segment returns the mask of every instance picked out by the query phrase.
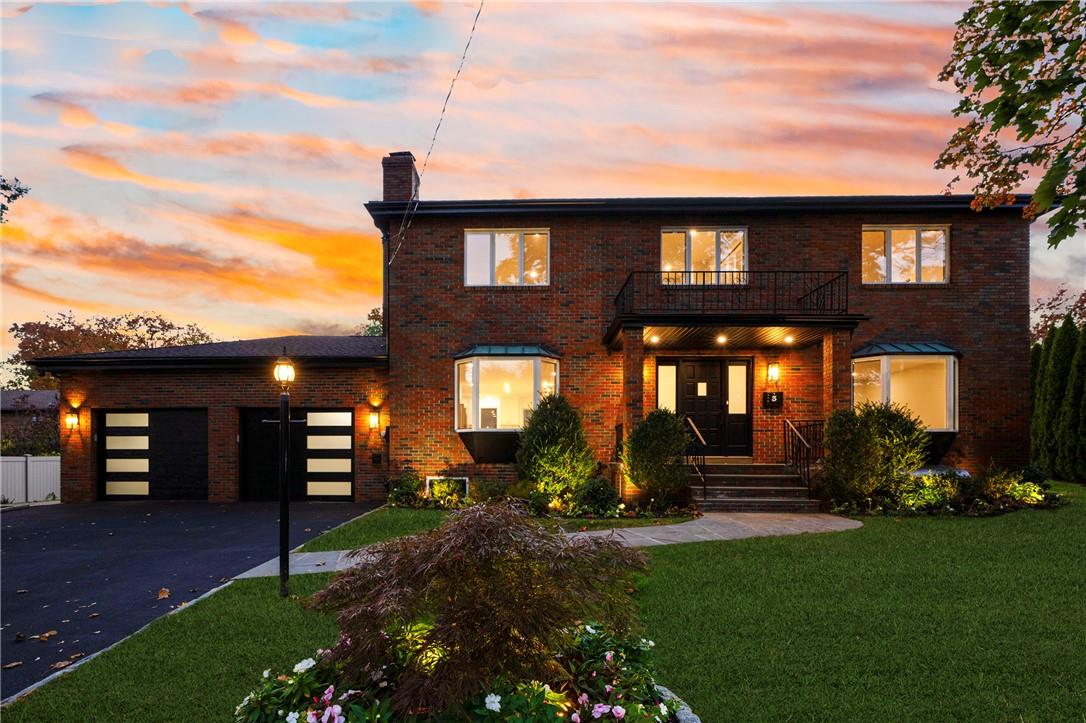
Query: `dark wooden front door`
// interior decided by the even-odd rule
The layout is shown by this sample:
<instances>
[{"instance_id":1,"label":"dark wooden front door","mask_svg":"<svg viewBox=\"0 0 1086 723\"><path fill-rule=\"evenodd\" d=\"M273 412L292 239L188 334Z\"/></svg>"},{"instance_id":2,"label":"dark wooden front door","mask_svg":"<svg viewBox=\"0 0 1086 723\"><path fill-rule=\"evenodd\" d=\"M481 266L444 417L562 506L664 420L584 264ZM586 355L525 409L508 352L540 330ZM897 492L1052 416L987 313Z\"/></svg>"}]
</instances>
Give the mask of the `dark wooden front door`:
<instances>
[{"instance_id":1,"label":"dark wooden front door","mask_svg":"<svg viewBox=\"0 0 1086 723\"><path fill-rule=\"evenodd\" d=\"M679 365L679 413L690 417L706 441L706 453L711 455L750 456L752 452L751 418L751 363L749 359L683 359Z\"/></svg>"}]
</instances>

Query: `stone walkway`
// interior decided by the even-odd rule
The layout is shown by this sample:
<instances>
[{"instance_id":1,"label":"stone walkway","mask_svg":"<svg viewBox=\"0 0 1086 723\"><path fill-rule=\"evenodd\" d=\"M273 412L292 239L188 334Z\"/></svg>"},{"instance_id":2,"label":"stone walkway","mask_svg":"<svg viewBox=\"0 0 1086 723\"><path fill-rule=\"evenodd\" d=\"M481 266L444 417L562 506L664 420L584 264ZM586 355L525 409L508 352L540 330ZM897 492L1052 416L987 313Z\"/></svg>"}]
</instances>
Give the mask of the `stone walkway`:
<instances>
[{"instance_id":1,"label":"stone walkway","mask_svg":"<svg viewBox=\"0 0 1086 723\"><path fill-rule=\"evenodd\" d=\"M626 528L570 533L574 537L604 536L613 535L627 545L637 547L710 541L842 531L862 527L862 522L828 514L796 513L717 513L711 512L698 519L679 524ZM356 561L349 558L350 551L333 551L329 552L295 552L290 555L290 574L301 574L338 571L351 566ZM274 558L237 576L237 579L255 577L269 577L278 575L278 558Z\"/></svg>"}]
</instances>

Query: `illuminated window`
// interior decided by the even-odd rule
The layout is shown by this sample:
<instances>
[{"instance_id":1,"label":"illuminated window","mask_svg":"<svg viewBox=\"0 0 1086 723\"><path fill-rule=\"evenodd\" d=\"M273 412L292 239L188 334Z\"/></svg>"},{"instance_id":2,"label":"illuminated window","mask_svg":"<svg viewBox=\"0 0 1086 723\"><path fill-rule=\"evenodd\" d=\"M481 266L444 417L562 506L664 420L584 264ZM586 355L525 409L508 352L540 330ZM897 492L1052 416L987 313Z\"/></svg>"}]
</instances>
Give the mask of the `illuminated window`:
<instances>
[{"instance_id":1,"label":"illuminated window","mask_svg":"<svg viewBox=\"0 0 1086 723\"><path fill-rule=\"evenodd\" d=\"M518 430L523 427L526 418L542 396L558 393L559 373L557 360L526 355L526 357L474 357L458 361L456 365L456 389L455 422L457 431L488 430Z\"/></svg>"},{"instance_id":2,"label":"illuminated window","mask_svg":"<svg viewBox=\"0 0 1086 723\"><path fill-rule=\"evenodd\" d=\"M474 230L465 232L465 256L464 277L466 286L496 286L549 285L549 230L504 230L500 231Z\"/></svg>"},{"instance_id":3,"label":"illuminated window","mask_svg":"<svg viewBox=\"0 0 1086 723\"><path fill-rule=\"evenodd\" d=\"M944 227L906 226L881 227L875 226L865 226L862 231L861 252L862 281L866 284L913 284L917 283L932 284L946 283L947 279L947 252L949 230Z\"/></svg>"},{"instance_id":4,"label":"illuminated window","mask_svg":"<svg viewBox=\"0 0 1086 723\"><path fill-rule=\"evenodd\" d=\"M854 360L852 364L853 392L854 405L864 402L884 403L891 402L907 407L930 431L953 431L957 429L957 359L951 355L888 355Z\"/></svg>"},{"instance_id":5,"label":"illuminated window","mask_svg":"<svg viewBox=\"0 0 1086 723\"><path fill-rule=\"evenodd\" d=\"M664 284L741 284L746 282L746 230L741 228L711 228L707 229L663 230L661 236L661 255L660 268Z\"/></svg>"}]
</instances>

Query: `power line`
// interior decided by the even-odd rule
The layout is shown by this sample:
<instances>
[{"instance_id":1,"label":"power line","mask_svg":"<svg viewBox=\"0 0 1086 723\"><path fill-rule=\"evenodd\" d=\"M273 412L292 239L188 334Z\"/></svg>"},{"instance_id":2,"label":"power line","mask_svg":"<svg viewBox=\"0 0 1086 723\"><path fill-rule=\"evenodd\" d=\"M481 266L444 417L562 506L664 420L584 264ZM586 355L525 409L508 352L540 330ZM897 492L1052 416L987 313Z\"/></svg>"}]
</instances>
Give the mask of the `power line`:
<instances>
[{"instance_id":1,"label":"power line","mask_svg":"<svg viewBox=\"0 0 1086 723\"><path fill-rule=\"evenodd\" d=\"M408 200L397 236L397 246L389 258L388 267L392 264L402 247L406 233L409 229L420 200L420 191L423 178L447 109L456 82L462 71L485 0L480 0L479 6L475 15L471 29L457 68L453 76L438 119L421 169L419 173L419 180L412 198Z\"/></svg>"}]
</instances>

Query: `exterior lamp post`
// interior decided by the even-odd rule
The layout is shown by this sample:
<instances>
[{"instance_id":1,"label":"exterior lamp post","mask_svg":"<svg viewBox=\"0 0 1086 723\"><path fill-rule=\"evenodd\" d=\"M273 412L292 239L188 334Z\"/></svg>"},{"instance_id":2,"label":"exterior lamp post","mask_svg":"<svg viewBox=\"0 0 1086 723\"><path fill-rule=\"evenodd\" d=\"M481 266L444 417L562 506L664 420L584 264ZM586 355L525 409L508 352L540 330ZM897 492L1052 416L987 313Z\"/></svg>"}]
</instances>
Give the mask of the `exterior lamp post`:
<instances>
[{"instance_id":1,"label":"exterior lamp post","mask_svg":"<svg viewBox=\"0 0 1086 723\"><path fill-rule=\"evenodd\" d=\"M278 475L280 506L279 529L279 597L288 597L289 561L289 485L290 413L289 409L290 397L289 389L295 378L295 368L290 359L286 357L284 348L284 355L276 361L273 372L274 380L280 384L279 425L279 456Z\"/></svg>"}]
</instances>

